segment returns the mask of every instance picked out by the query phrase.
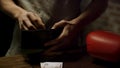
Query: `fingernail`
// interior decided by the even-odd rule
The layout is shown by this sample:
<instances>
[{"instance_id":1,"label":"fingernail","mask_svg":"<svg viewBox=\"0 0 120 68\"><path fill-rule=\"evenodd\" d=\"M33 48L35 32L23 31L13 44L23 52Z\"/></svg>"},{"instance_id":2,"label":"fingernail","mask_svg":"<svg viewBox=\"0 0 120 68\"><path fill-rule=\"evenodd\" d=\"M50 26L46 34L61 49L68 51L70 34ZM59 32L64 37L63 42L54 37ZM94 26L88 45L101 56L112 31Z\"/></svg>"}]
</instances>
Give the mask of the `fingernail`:
<instances>
[{"instance_id":1,"label":"fingernail","mask_svg":"<svg viewBox=\"0 0 120 68\"><path fill-rule=\"evenodd\" d=\"M55 29L53 26L51 29Z\"/></svg>"}]
</instances>

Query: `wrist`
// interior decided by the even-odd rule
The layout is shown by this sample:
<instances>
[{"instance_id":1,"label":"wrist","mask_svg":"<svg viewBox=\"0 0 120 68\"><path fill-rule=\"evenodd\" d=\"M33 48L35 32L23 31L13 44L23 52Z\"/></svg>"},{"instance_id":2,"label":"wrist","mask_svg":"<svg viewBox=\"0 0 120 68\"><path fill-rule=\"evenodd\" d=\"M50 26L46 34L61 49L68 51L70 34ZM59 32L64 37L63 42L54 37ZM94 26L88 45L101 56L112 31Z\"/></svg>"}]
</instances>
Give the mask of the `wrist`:
<instances>
[{"instance_id":1,"label":"wrist","mask_svg":"<svg viewBox=\"0 0 120 68\"><path fill-rule=\"evenodd\" d=\"M5 5L2 5L1 10L6 14L12 18L14 19L15 18L20 14L24 12L25 10L18 6L13 4L11 6L8 2L8 5L4 6Z\"/></svg>"},{"instance_id":2,"label":"wrist","mask_svg":"<svg viewBox=\"0 0 120 68\"><path fill-rule=\"evenodd\" d=\"M81 20L77 18L73 18L75 19L70 20L70 24L77 25L80 21Z\"/></svg>"},{"instance_id":3,"label":"wrist","mask_svg":"<svg viewBox=\"0 0 120 68\"><path fill-rule=\"evenodd\" d=\"M18 18L19 15L25 13L26 11L20 7L16 6L12 8L14 10L10 11L10 16L14 19Z\"/></svg>"}]
</instances>

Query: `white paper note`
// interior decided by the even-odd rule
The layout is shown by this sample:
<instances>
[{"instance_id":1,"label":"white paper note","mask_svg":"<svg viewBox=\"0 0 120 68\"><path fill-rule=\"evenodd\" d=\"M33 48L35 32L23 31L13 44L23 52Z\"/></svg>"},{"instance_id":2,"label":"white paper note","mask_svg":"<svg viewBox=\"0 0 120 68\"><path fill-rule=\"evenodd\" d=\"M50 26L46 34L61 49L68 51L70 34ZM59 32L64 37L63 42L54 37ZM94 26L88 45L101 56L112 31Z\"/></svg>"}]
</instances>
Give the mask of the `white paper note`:
<instances>
[{"instance_id":1,"label":"white paper note","mask_svg":"<svg viewBox=\"0 0 120 68\"><path fill-rule=\"evenodd\" d=\"M62 68L63 66L63 62L41 62L40 64L41 68Z\"/></svg>"}]
</instances>

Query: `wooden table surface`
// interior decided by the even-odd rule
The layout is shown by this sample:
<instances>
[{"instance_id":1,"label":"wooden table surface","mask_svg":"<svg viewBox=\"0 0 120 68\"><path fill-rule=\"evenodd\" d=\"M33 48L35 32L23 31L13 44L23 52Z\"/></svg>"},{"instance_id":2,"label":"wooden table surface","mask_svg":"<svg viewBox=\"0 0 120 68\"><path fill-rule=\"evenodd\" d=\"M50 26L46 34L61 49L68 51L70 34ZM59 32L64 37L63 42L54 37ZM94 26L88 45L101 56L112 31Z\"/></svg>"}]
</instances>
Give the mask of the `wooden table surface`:
<instances>
[{"instance_id":1,"label":"wooden table surface","mask_svg":"<svg viewBox=\"0 0 120 68\"><path fill-rule=\"evenodd\" d=\"M26 62L25 63L25 58L24 57L20 55L15 55L17 56L5 57L1 57L0 60L0 68L40 68L40 65L33 65L33 66L29 64ZM82 57L77 61L72 62L74 61L71 62L62 62L64 63L63 68L105 68L105 67L98 65L94 64L92 61L93 59L92 58L88 56L83 56L85 57Z\"/></svg>"}]
</instances>

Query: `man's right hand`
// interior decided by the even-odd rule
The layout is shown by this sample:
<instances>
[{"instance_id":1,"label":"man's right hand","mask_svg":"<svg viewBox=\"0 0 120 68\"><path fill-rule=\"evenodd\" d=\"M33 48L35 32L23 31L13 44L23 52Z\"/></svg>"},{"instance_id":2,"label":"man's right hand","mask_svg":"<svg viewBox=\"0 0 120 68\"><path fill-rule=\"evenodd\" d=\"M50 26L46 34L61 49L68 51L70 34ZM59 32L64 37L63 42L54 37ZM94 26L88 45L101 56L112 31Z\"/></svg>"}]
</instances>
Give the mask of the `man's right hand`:
<instances>
[{"instance_id":1,"label":"man's right hand","mask_svg":"<svg viewBox=\"0 0 120 68\"><path fill-rule=\"evenodd\" d=\"M17 14L15 18L19 23L20 28L22 29L20 30L34 30L41 29L45 29L45 26L40 17L36 14L31 12L24 11L20 14Z\"/></svg>"}]
</instances>

